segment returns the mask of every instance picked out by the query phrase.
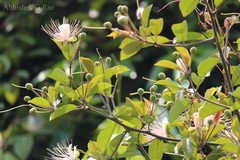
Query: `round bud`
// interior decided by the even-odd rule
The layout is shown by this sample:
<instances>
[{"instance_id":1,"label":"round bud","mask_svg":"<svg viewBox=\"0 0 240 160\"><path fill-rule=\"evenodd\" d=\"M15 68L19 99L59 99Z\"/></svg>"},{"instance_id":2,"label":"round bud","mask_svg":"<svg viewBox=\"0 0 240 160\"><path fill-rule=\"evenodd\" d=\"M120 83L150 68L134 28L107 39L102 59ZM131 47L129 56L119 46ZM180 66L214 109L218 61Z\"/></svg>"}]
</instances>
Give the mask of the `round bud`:
<instances>
[{"instance_id":1,"label":"round bud","mask_svg":"<svg viewBox=\"0 0 240 160\"><path fill-rule=\"evenodd\" d=\"M29 110L29 114L35 114L37 110L36 108L32 108Z\"/></svg>"},{"instance_id":2,"label":"round bud","mask_svg":"<svg viewBox=\"0 0 240 160\"><path fill-rule=\"evenodd\" d=\"M108 21L109 22L106 22L102 25L107 29L111 29L112 27L112 23Z\"/></svg>"},{"instance_id":3,"label":"round bud","mask_svg":"<svg viewBox=\"0 0 240 160\"><path fill-rule=\"evenodd\" d=\"M159 79L163 80L167 77L166 76L164 72L160 72L158 75Z\"/></svg>"},{"instance_id":4,"label":"round bud","mask_svg":"<svg viewBox=\"0 0 240 160\"><path fill-rule=\"evenodd\" d=\"M110 65L112 60L111 57L107 57L105 60L106 64L109 65Z\"/></svg>"},{"instance_id":5,"label":"round bud","mask_svg":"<svg viewBox=\"0 0 240 160\"><path fill-rule=\"evenodd\" d=\"M196 54L197 50L197 48L195 47L191 47L190 50L191 55L192 54Z\"/></svg>"},{"instance_id":6,"label":"round bud","mask_svg":"<svg viewBox=\"0 0 240 160\"><path fill-rule=\"evenodd\" d=\"M122 6L122 11L123 13L127 13L128 11L128 7L126 6Z\"/></svg>"},{"instance_id":7,"label":"round bud","mask_svg":"<svg viewBox=\"0 0 240 160\"><path fill-rule=\"evenodd\" d=\"M99 61L95 61L95 64L93 65L98 66L101 64Z\"/></svg>"},{"instance_id":8,"label":"round bud","mask_svg":"<svg viewBox=\"0 0 240 160\"><path fill-rule=\"evenodd\" d=\"M27 90L32 90L33 88L33 87L32 83L27 83L26 82L25 87Z\"/></svg>"},{"instance_id":9,"label":"round bud","mask_svg":"<svg viewBox=\"0 0 240 160\"><path fill-rule=\"evenodd\" d=\"M226 118L231 118L232 114L230 110L226 110L225 109L224 114Z\"/></svg>"},{"instance_id":10,"label":"round bud","mask_svg":"<svg viewBox=\"0 0 240 160\"><path fill-rule=\"evenodd\" d=\"M73 78L73 75L68 75L69 80L73 80L74 76Z\"/></svg>"},{"instance_id":11,"label":"round bud","mask_svg":"<svg viewBox=\"0 0 240 160\"><path fill-rule=\"evenodd\" d=\"M91 73L87 73L85 77L87 80L88 81L92 80L93 76Z\"/></svg>"},{"instance_id":12,"label":"round bud","mask_svg":"<svg viewBox=\"0 0 240 160\"><path fill-rule=\"evenodd\" d=\"M141 97L144 93L144 89L142 88L138 88L137 92Z\"/></svg>"},{"instance_id":13,"label":"round bud","mask_svg":"<svg viewBox=\"0 0 240 160\"><path fill-rule=\"evenodd\" d=\"M207 124L208 122L208 126L212 125L213 124L213 120L212 119L208 119Z\"/></svg>"},{"instance_id":14,"label":"round bud","mask_svg":"<svg viewBox=\"0 0 240 160\"><path fill-rule=\"evenodd\" d=\"M170 77L166 77L165 80L171 81L171 78Z\"/></svg>"},{"instance_id":15,"label":"round bud","mask_svg":"<svg viewBox=\"0 0 240 160\"><path fill-rule=\"evenodd\" d=\"M27 102L32 99L29 97L31 96L24 96L24 101Z\"/></svg>"},{"instance_id":16,"label":"round bud","mask_svg":"<svg viewBox=\"0 0 240 160\"><path fill-rule=\"evenodd\" d=\"M150 101L153 102L155 102L156 98L156 95L154 94L153 93L150 97Z\"/></svg>"},{"instance_id":17,"label":"round bud","mask_svg":"<svg viewBox=\"0 0 240 160\"><path fill-rule=\"evenodd\" d=\"M78 37L80 40L84 40L86 38L87 34L84 32L83 32L79 34Z\"/></svg>"},{"instance_id":18,"label":"round bud","mask_svg":"<svg viewBox=\"0 0 240 160\"><path fill-rule=\"evenodd\" d=\"M45 85L43 88L42 86L42 91L45 92L49 91L48 90L48 89Z\"/></svg>"},{"instance_id":19,"label":"round bud","mask_svg":"<svg viewBox=\"0 0 240 160\"><path fill-rule=\"evenodd\" d=\"M117 8L117 11L121 12L119 13L123 12L123 5L119 5Z\"/></svg>"},{"instance_id":20,"label":"round bud","mask_svg":"<svg viewBox=\"0 0 240 160\"><path fill-rule=\"evenodd\" d=\"M158 87L157 85L155 85L151 86L155 88L155 91L157 91Z\"/></svg>"},{"instance_id":21,"label":"round bud","mask_svg":"<svg viewBox=\"0 0 240 160\"><path fill-rule=\"evenodd\" d=\"M118 17L117 20L118 24L123 25L121 26L126 25L128 24L128 18L125 16L122 15Z\"/></svg>"},{"instance_id":22,"label":"round bud","mask_svg":"<svg viewBox=\"0 0 240 160\"><path fill-rule=\"evenodd\" d=\"M156 89L153 85L150 89L150 91L151 93L156 92Z\"/></svg>"},{"instance_id":23,"label":"round bud","mask_svg":"<svg viewBox=\"0 0 240 160\"><path fill-rule=\"evenodd\" d=\"M176 51L172 53L172 56L177 59L178 57L179 59L179 52Z\"/></svg>"},{"instance_id":24,"label":"round bud","mask_svg":"<svg viewBox=\"0 0 240 160\"><path fill-rule=\"evenodd\" d=\"M116 74L116 78L118 79L122 77L122 74Z\"/></svg>"},{"instance_id":25,"label":"round bud","mask_svg":"<svg viewBox=\"0 0 240 160\"><path fill-rule=\"evenodd\" d=\"M174 102L170 101L169 100L166 104L166 107L170 109L173 105Z\"/></svg>"},{"instance_id":26,"label":"round bud","mask_svg":"<svg viewBox=\"0 0 240 160\"><path fill-rule=\"evenodd\" d=\"M117 11L114 13L114 17L118 18L121 14L119 14L121 13Z\"/></svg>"}]
</instances>

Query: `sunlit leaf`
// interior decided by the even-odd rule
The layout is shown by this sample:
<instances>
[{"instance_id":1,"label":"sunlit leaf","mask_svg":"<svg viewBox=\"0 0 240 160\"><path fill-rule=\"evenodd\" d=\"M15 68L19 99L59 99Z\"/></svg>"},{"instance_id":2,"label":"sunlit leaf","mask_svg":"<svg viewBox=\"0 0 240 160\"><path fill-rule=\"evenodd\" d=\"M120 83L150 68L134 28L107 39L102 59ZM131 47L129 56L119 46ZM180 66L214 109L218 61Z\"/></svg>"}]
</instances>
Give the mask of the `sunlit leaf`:
<instances>
[{"instance_id":1,"label":"sunlit leaf","mask_svg":"<svg viewBox=\"0 0 240 160\"><path fill-rule=\"evenodd\" d=\"M214 5L217 7L224 1L222 0L214 0Z\"/></svg>"},{"instance_id":2,"label":"sunlit leaf","mask_svg":"<svg viewBox=\"0 0 240 160\"><path fill-rule=\"evenodd\" d=\"M68 105L64 105L60 107L55 111L51 114L49 120L51 121L55 119L68 113L77 109L77 106L72 104L66 104Z\"/></svg>"},{"instance_id":3,"label":"sunlit leaf","mask_svg":"<svg viewBox=\"0 0 240 160\"><path fill-rule=\"evenodd\" d=\"M162 141L158 139L154 139L151 143L148 150L149 158L152 160L158 160L162 159L163 155L163 149L164 145L163 141Z\"/></svg>"},{"instance_id":4,"label":"sunlit leaf","mask_svg":"<svg viewBox=\"0 0 240 160\"><path fill-rule=\"evenodd\" d=\"M180 87L175 81L169 80L159 80L155 82L155 84L162 85L166 87L173 92L176 93L178 89L179 91Z\"/></svg>"},{"instance_id":5,"label":"sunlit leaf","mask_svg":"<svg viewBox=\"0 0 240 160\"><path fill-rule=\"evenodd\" d=\"M112 76L117 74L121 74L128 71L129 70L126 66L120 65L118 65L111 68L107 68L105 71L105 76L106 80L109 80Z\"/></svg>"},{"instance_id":6,"label":"sunlit leaf","mask_svg":"<svg viewBox=\"0 0 240 160\"><path fill-rule=\"evenodd\" d=\"M108 33L107 37L112 37L113 39L117 39L116 38L124 36L124 35L126 35L121 32L116 30L114 31L112 31L109 35Z\"/></svg>"},{"instance_id":7,"label":"sunlit leaf","mask_svg":"<svg viewBox=\"0 0 240 160\"><path fill-rule=\"evenodd\" d=\"M163 28L163 24L164 24L163 18L158 18L160 19L150 19L149 26L150 30L153 35L159 35L161 32Z\"/></svg>"},{"instance_id":8,"label":"sunlit leaf","mask_svg":"<svg viewBox=\"0 0 240 160\"><path fill-rule=\"evenodd\" d=\"M146 39L147 41L152 43L155 44L153 43L160 44L166 43L170 41L169 39L163 36L148 36Z\"/></svg>"},{"instance_id":9,"label":"sunlit leaf","mask_svg":"<svg viewBox=\"0 0 240 160\"><path fill-rule=\"evenodd\" d=\"M199 2L199 0L181 0L179 3L179 7L181 12L184 17L185 17L191 13L196 7Z\"/></svg>"},{"instance_id":10,"label":"sunlit leaf","mask_svg":"<svg viewBox=\"0 0 240 160\"><path fill-rule=\"evenodd\" d=\"M219 63L220 59L216 57L211 57L209 58L208 58L201 62L198 66L198 75L200 78L204 78L207 74L209 72L213 69L213 67L217 65Z\"/></svg>"},{"instance_id":11,"label":"sunlit leaf","mask_svg":"<svg viewBox=\"0 0 240 160\"><path fill-rule=\"evenodd\" d=\"M152 4L148 6L144 9L144 10L142 14L141 20L142 22L142 26L147 27L148 27L149 18L151 9L153 5Z\"/></svg>"},{"instance_id":12,"label":"sunlit leaf","mask_svg":"<svg viewBox=\"0 0 240 160\"><path fill-rule=\"evenodd\" d=\"M73 59L74 58L74 54L75 50L73 46L71 44L59 42L53 39L53 40L61 50L63 54L63 55L65 58L65 59L69 61Z\"/></svg>"},{"instance_id":13,"label":"sunlit leaf","mask_svg":"<svg viewBox=\"0 0 240 160\"><path fill-rule=\"evenodd\" d=\"M121 143L123 139L124 134L123 136L123 134L118 134L117 136L112 139L108 147L107 146L107 151L106 152L108 156L111 156L115 151L115 154L119 153L114 150L118 149L119 151L120 147L124 147L123 146ZM126 149L126 146L125 147Z\"/></svg>"},{"instance_id":14,"label":"sunlit leaf","mask_svg":"<svg viewBox=\"0 0 240 160\"><path fill-rule=\"evenodd\" d=\"M135 109L139 116L143 116L147 114L148 113L147 108L147 106L141 101L133 101L129 98L126 98L126 106L131 107Z\"/></svg>"},{"instance_id":15,"label":"sunlit leaf","mask_svg":"<svg viewBox=\"0 0 240 160\"><path fill-rule=\"evenodd\" d=\"M233 93L232 94L233 96L240 99L240 87L237 87Z\"/></svg>"},{"instance_id":16,"label":"sunlit leaf","mask_svg":"<svg viewBox=\"0 0 240 160\"><path fill-rule=\"evenodd\" d=\"M187 22L185 19L183 22L171 25L173 26L171 27L174 34L177 38L177 42L187 41L185 40L187 40L187 36L188 28Z\"/></svg>"},{"instance_id":17,"label":"sunlit leaf","mask_svg":"<svg viewBox=\"0 0 240 160\"><path fill-rule=\"evenodd\" d=\"M80 57L80 62L83 66L86 71L92 74L94 73L94 63L91 59L83 57Z\"/></svg>"},{"instance_id":18,"label":"sunlit leaf","mask_svg":"<svg viewBox=\"0 0 240 160\"><path fill-rule=\"evenodd\" d=\"M206 38L203 34L196 32L189 32L187 33L187 37L186 41L196 41L205 40Z\"/></svg>"},{"instance_id":19,"label":"sunlit leaf","mask_svg":"<svg viewBox=\"0 0 240 160\"><path fill-rule=\"evenodd\" d=\"M41 97L36 97L28 101L28 103L41 107L46 108L50 108L51 106L49 102L45 99Z\"/></svg>"},{"instance_id":20,"label":"sunlit leaf","mask_svg":"<svg viewBox=\"0 0 240 160\"><path fill-rule=\"evenodd\" d=\"M68 77L64 71L59 68L55 68L50 74L48 77L57 81L61 81L60 82L68 85L70 82L69 78Z\"/></svg>"},{"instance_id":21,"label":"sunlit leaf","mask_svg":"<svg viewBox=\"0 0 240 160\"><path fill-rule=\"evenodd\" d=\"M234 117L232 121L232 128L233 132L236 137L240 138L240 124L237 117Z\"/></svg>"},{"instance_id":22,"label":"sunlit leaf","mask_svg":"<svg viewBox=\"0 0 240 160\"><path fill-rule=\"evenodd\" d=\"M204 80L204 78L201 78L197 76L193 71L191 74L191 76L192 80L195 85L199 87Z\"/></svg>"},{"instance_id":23,"label":"sunlit leaf","mask_svg":"<svg viewBox=\"0 0 240 160\"><path fill-rule=\"evenodd\" d=\"M191 57L187 49L183 47L175 47L175 48L179 53L180 54L182 59L183 59L184 63L188 65L189 68L191 65Z\"/></svg>"},{"instance_id":24,"label":"sunlit leaf","mask_svg":"<svg viewBox=\"0 0 240 160\"><path fill-rule=\"evenodd\" d=\"M151 29L148 27L149 28L141 26L139 27L139 31L141 35L141 36L146 37L150 35L151 33Z\"/></svg>"},{"instance_id":25,"label":"sunlit leaf","mask_svg":"<svg viewBox=\"0 0 240 160\"><path fill-rule=\"evenodd\" d=\"M102 156L101 149L97 142L93 141L89 141L88 144L88 149L92 157L94 157L96 159L102 159Z\"/></svg>"},{"instance_id":26,"label":"sunlit leaf","mask_svg":"<svg viewBox=\"0 0 240 160\"><path fill-rule=\"evenodd\" d=\"M210 141L211 139L211 138L215 136L222 130L226 127L224 124L218 124L215 126L216 125L212 125L209 127L209 131L211 132L207 132L206 138L207 136Z\"/></svg>"},{"instance_id":27,"label":"sunlit leaf","mask_svg":"<svg viewBox=\"0 0 240 160\"><path fill-rule=\"evenodd\" d=\"M234 86L236 86L240 85L240 65L237 66L233 68L232 67L231 73L232 71L232 81Z\"/></svg>"},{"instance_id":28,"label":"sunlit leaf","mask_svg":"<svg viewBox=\"0 0 240 160\"><path fill-rule=\"evenodd\" d=\"M184 154L186 158L187 159L191 159L193 156L194 150L194 146L191 139L189 138L185 138L180 142L182 142L182 146Z\"/></svg>"},{"instance_id":29,"label":"sunlit leaf","mask_svg":"<svg viewBox=\"0 0 240 160\"><path fill-rule=\"evenodd\" d=\"M135 40L135 41L128 43L123 47L120 53L120 58L121 60L125 60L125 59L129 58L134 55L143 48L143 43Z\"/></svg>"},{"instance_id":30,"label":"sunlit leaf","mask_svg":"<svg viewBox=\"0 0 240 160\"><path fill-rule=\"evenodd\" d=\"M190 105L192 101L189 99L182 99L182 100L175 102L171 108L170 109L169 114L170 122L172 122L178 118L180 114L182 114L185 109Z\"/></svg>"},{"instance_id":31,"label":"sunlit leaf","mask_svg":"<svg viewBox=\"0 0 240 160\"><path fill-rule=\"evenodd\" d=\"M170 61L166 60L161 60L154 64L156 66L163 67L175 70L179 70L179 67L176 65L177 64Z\"/></svg>"},{"instance_id":32,"label":"sunlit leaf","mask_svg":"<svg viewBox=\"0 0 240 160\"><path fill-rule=\"evenodd\" d=\"M55 91L55 87L49 86L48 89L48 96L50 101L53 102L57 99L57 96L59 94Z\"/></svg>"},{"instance_id":33,"label":"sunlit leaf","mask_svg":"<svg viewBox=\"0 0 240 160\"><path fill-rule=\"evenodd\" d=\"M61 94L65 95L73 100L75 100L79 97L78 96L75 91L76 90L74 90L71 88L67 86L58 86L60 87L56 87L55 90L56 91L59 93L63 93Z\"/></svg>"},{"instance_id":34,"label":"sunlit leaf","mask_svg":"<svg viewBox=\"0 0 240 160\"><path fill-rule=\"evenodd\" d=\"M238 47L238 51L240 51L240 38L238 38L236 42L238 46L237 49Z\"/></svg>"}]
</instances>

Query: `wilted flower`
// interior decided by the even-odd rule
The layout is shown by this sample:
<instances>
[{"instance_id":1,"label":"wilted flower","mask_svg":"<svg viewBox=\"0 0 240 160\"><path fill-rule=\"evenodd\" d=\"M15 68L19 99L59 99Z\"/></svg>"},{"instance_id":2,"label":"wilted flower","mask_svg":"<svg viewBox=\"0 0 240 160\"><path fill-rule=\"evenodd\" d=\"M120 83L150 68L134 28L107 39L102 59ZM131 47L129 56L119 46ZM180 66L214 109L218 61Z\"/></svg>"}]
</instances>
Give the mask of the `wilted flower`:
<instances>
[{"instance_id":1,"label":"wilted flower","mask_svg":"<svg viewBox=\"0 0 240 160\"><path fill-rule=\"evenodd\" d=\"M167 128L168 120L165 116L162 121L163 122L159 122L158 120L153 121L153 123L149 125L148 124L145 128L145 130L149 130L150 132L159 136L166 137L167 137ZM154 137L150 135L146 135L147 139L148 142L152 141L155 137Z\"/></svg>"},{"instance_id":2,"label":"wilted flower","mask_svg":"<svg viewBox=\"0 0 240 160\"><path fill-rule=\"evenodd\" d=\"M71 143L70 145L67 141L62 141L62 142L57 144L57 146L52 148L52 149L47 148L48 152L48 155L49 153L50 157L45 157L45 160L79 160L79 150L78 152L76 146L73 147Z\"/></svg>"},{"instance_id":3,"label":"wilted flower","mask_svg":"<svg viewBox=\"0 0 240 160\"><path fill-rule=\"evenodd\" d=\"M187 73L187 69L186 65L183 60L182 58L178 58L177 60L176 58L176 63L178 67L179 67L182 72Z\"/></svg>"},{"instance_id":4,"label":"wilted flower","mask_svg":"<svg viewBox=\"0 0 240 160\"><path fill-rule=\"evenodd\" d=\"M207 117L202 120L200 118L199 112L195 112L194 114L193 112L193 120L195 127L192 128L200 128L204 126L208 126L208 122L209 120L213 120L215 118L213 117L215 116L211 115Z\"/></svg>"},{"instance_id":5,"label":"wilted flower","mask_svg":"<svg viewBox=\"0 0 240 160\"><path fill-rule=\"evenodd\" d=\"M82 30L82 26L78 20L69 21L67 18L63 17L63 22L60 26L60 24L58 20L55 21L51 20L50 24L46 24L44 28L44 26L42 26L42 30L45 32L55 40L61 42L70 41L76 37L80 32Z\"/></svg>"}]
</instances>

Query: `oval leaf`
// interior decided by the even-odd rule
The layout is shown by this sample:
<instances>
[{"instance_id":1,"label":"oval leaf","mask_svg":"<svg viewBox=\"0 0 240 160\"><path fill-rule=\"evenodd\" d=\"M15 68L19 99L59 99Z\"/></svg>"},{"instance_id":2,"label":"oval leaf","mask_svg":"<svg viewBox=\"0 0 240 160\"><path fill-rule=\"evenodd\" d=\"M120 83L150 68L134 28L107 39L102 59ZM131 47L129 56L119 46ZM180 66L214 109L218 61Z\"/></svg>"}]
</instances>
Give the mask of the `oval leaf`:
<instances>
[{"instance_id":1,"label":"oval leaf","mask_svg":"<svg viewBox=\"0 0 240 160\"><path fill-rule=\"evenodd\" d=\"M181 0L179 3L179 7L181 12L184 17L185 17L191 13L196 7L199 1L200 0Z\"/></svg>"},{"instance_id":2,"label":"oval leaf","mask_svg":"<svg viewBox=\"0 0 240 160\"><path fill-rule=\"evenodd\" d=\"M80 62L83 66L86 71L92 74L94 73L94 63L91 59L83 57L80 57Z\"/></svg>"},{"instance_id":3,"label":"oval leaf","mask_svg":"<svg viewBox=\"0 0 240 160\"><path fill-rule=\"evenodd\" d=\"M125 45L121 51L120 54L120 59L123 60L128 58L134 55L139 51L142 49L143 45L143 43L138 41L135 41L131 42Z\"/></svg>"},{"instance_id":4,"label":"oval leaf","mask_svg":"<svg viewBox=\"0 0 240 160\"><path fill-rule=\"evenodd\" d=\"M68 85L70 82L69 78L68 77L65 72L61 69L59 68L55 68L50 74L48 77L55 80Z\"/></svg>"},{"instance_id":5,"label":"oval leaf","mask_svg":"<svg viewBox=\"0 0 240 160\"><path fill-rule=\"evenodd\" d=\"M46 108L50 108L51 106L49 102L45 99L41 97L37 97L35 98L34 98L28 101L28 103L41 107Z\"/></svg>"},{"instance_id":6,"label":"oval leaf","mask_svg":"<svg viewBox=\"0 0 240 160\"><path fill-rule=\"evenodd\" d=\"M152 4L148 6L144 9L144 10L142 14L142 19L141 17L142 22L142 26L147 27L148 27L148 23L151 9L153 5Z\"/></svg>"},{"instance_id":7,"label":"oval leaf","mask_svg":"<svg viewBox=\"0 0 240 160\"><path fill-rule=\"evenodd\" d=\"M149 152L149 158L152 160L158 160L162 159L163 153L163 151L164 147L163 149L164 144L163 141L162 141L158 139L154 139L151 143L149 147L148 154Z\"/></svg>"},{"instance_id":8,"label":"oval leaf","mask_svg":"<svg viewBox=\"0 0 240 160\"><path fill-rule=\"evenodd\" d=\"M64 105L59 108L50 115L50 121L59 117L72 111L76 109L78 107L76 105L70 104L66 104L68 105Z\"/></svg>"},{"instance_id":9,"label":"oval leaf","mask_svg":"<svg viewBox=\"0 0 240 160\"><path fill-rule=\"evenodd\" d=\"M207 74L209 72L213 69L213 67L217 65L219 63L220 59L216 57L210 57L212 58L208 58L199 64L198 69L198 74L200 78L204 78Z\"/></svg>"},{"instance_id":10,"label":"oval leaf","mask_svg":"<svg viewBox=\"0 0 240 160\"><path fill-rule=\"evenodd\" d=\"M163 28L164 23L163 18L158 18L160 19L151 19L150 22L149 26L150 30L153 35L159 35L161 32Z\"/></svg>"},{"instance_id":11,"label":"oval leaf","mask_svg":"<svg viewBox=\"0 0 240 160\"><path fill-rule=\"evenodd\" d=\"M170 61L166 60L161 60L153 65L163 67L175 70L179 70L179 67L174 63Z\"/></svg>"},{"instance_id":12,"label":"oval leaf","mask_svg":"<svg viewBox=\"0 0 240 160\"><path fill-rule=\"evenodd\" d=\"M187 41L185 40L187 40L187 36L188 28L187 22L185 19L183 22L171 25L173 26L171 27L174 34L177 38L177 42Z\"/></svg>"}]
</instances>

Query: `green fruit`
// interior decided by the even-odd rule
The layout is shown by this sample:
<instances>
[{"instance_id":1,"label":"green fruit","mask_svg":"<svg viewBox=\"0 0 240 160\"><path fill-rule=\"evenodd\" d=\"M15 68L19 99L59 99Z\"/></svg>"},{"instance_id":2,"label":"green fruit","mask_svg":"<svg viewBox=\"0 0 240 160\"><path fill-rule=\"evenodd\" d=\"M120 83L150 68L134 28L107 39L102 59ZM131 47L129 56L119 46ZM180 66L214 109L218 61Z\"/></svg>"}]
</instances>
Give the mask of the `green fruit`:
<instances>
[{"instance_id":1,"label":"green fruit","mask_svg":"<svg viewBox=\"0 0 240 160\"><path fill-rule=\"evenodd\" d=\"M29 110L29 114L35 114L37 110L36 108L32 108Z\"/></svg>"},{"instance_id":2,"label":"green fruit","mask_svg":"<svg viewBox=\"0 0 240 160\"><path fill-rule=\"evenodd\" d=\"M48 90L48 89L45 85L43 88L42 86L42 91L45 92L49 91Z\"/></svg>"},{"instance_id":3,"label":"green fruit","mask_svg":"<svg viewBox=\"0 0 240 160\"><path fill-rule=\"evenodd\" d=\"M118 17L117 20L118 24L123 25L121 26L126 25L128 24L128 18L125 16L122 15Z\"/></svg>"},{"instance_id":4,"label":"green fruit","mask_svg":"<svg viewBox=\"0 0 240 160\"><path fill-rule=\"evenodd\" d=\"M142 88L138 88L137 92L141 97L144 93L144 89Z\"/></svg>"},{"instance_id":5,"label":"green fruit","mask_svg":"<svg viewBox=\"0 0 240 160\"><path fill-rule=\"evenodd\" d=\"M27 102L31 99L30 96L24 96L24 101Z\"/></svg>"},{"instance_id":6,"label":"green fruit","mask_svg":"<svg viewBox=\"0 0 240 160\"><path fill-rule=\"evenodd\" d=\"M33 87L32 83L27 83L26 82L25 87L27 90L32 90L33 88Z\"/></svg>"},{"instance_id":7,"label":"green fruit","mask_svg":"<svg viewBox=\"0 0 240 160\"><path fill-rule=\"evenodd\" d=\"M117 12L118 10L121 14L123 11L123 5L119 5L117 8Z\"/></svg>"},{"instance_id":8,"label":"green fruit","mask_svg":"<svg viewBox=\"0 0 240 160\"><path fill-rule=\"evenodd\" d=\"M111 57L107 57L105 60L107 65L111 64L111 60L112 61Z\"/></svg>"},{"instance_id":9,"label":"green fruit","mask_svg":"<svg viewBox=\"0 0 240 160\"><path fill-rule=\"evenodd\" d=\"M91 73L87 73L85 77L87 80L88 81L92 80L93 76Z\"/></svg>"},{"instance_id":10,"label":"green fruit","mask_svg":"<svg viewBox=\"0 0 240 160\"><path fill-rule=\"evenodd\" d=\"M107 29L111 29L112 27L112 23L108 21L109 22L106 22L102 25Z\"/></svg>"},{"instance_id":11,"label":"green fruit","mask_svg":"<svg viewBox=\"0 0 240 160\"><path fill-rule=\"evenodd\" d=\"M155 102L156 98L156 95L154 94L150 96L150 100L151 102Z\"/></svg>"},{"instance_id":12,"label":"green fruit","mask_svg":"<svg viewBox=\"0 0 240 160\"><path fill-rule=\"evenodd\" d=\"M192 54L196 54L197 50L197 48L195 47L191 47L190 50L191 55Z\"/></svg>"},{"instance_id":13,"label":"green fruit","mask_svg":"<svg viewBox=\"0 0 240 160\"><path fill-rule=\"evenodd\" d=\"M158 75L159 79L163 80L167 77L166 76L164 72L160 72Z\"/></svg>"},{"instance_id":14,"label":"green fruit","mask_svg":"<svg viewBox=\"0 0 240 160\"><path fill-rule=\"evenodd\" d=\"M114 13L114 17L118 18L121 14L119 14L121 13L117 11Z\"/></svg>"},{"instance_id":15,"label":"green fruit","mask_svg":"<svg viewBox=\"0 0 240 160\"><path fill-rule=\"evenodd\" d=\"M172 56L175 58L179 58L179 52L176 51L172 53Z\"/></svg>"},{"instance_id":16,"label":"green fruit","mask_svg":"<svg viewBox=\"0 0 240 160\"><path fill-rule=\"evenodd\" d=\"M209 126L213 124L213 120L211 119L210 118L207 122Z\"/></svg>"},{"instance_id":17,"label":"green fruit","mask_svg":"<svg viewBox=\"0 0 240 160\"><path fill-rule=\"evenodd\" d=\"M99 61L95 61L95 64L93 65L98 66L101 64Z\"/></svg>"},{"instance_id":18,"label":"green fruit","mask_svg":"<svg viewBox=\"0 0 240 160\"><path fill-rule=\"evenodd\" d=\"M150 89L150 91L151 93L156 92L156 89L153 85Z\"/></svg>"},{"instance_id":19,"label":"green fruit","mask_svg":"<svg viewBox=\"0 0 240 160\"><path fill-rule=\"evenodd\" d=\"M122 11L123 13L127 13L128 11L128 7L126 6L122 6Z\"/></svg>"},{"instance_id":20,"label":"green fruit","mask_svg":"<svg viewBox=\"0 0 240 160\"><path fill-rule=\"evenodd\" d=\"M84 32L83 32L79 34L78 37L80 40L84 40L86 38L87 34Z\"/></svg>"}]
</instances>

